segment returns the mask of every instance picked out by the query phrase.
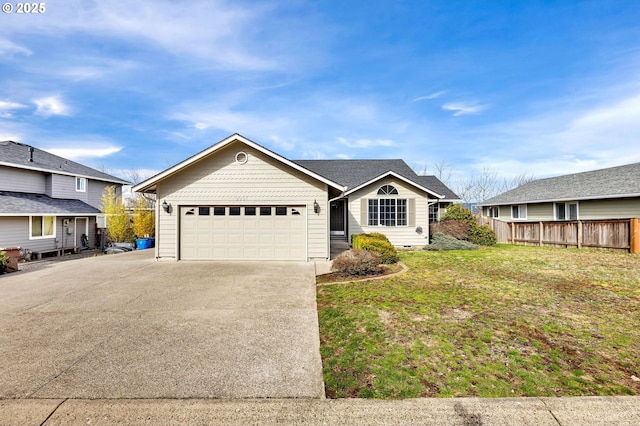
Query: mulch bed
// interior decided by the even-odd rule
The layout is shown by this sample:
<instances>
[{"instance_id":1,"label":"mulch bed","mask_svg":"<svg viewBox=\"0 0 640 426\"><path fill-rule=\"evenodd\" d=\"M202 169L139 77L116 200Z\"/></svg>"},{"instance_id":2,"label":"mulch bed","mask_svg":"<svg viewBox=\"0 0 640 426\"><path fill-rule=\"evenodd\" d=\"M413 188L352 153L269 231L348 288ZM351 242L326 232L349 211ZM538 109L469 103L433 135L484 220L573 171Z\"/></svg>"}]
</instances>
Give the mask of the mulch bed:
<instances>
[{"instance_id":1,"label":"mulch bed","mask_svg":"<svg viewBox=\"0 0 640 426\"><path fill-rule=\"evenodd\" d=\"M318 286L326 285L339 284L354 282L367 281L377 279L388 278L405 272L409 269L401 262L391 265L381 265L383 269L383 272L379 274L362 275L354 276L347 276L334 272L320 275L316 277L316 282Z\"/></svg>"}]
</instances>

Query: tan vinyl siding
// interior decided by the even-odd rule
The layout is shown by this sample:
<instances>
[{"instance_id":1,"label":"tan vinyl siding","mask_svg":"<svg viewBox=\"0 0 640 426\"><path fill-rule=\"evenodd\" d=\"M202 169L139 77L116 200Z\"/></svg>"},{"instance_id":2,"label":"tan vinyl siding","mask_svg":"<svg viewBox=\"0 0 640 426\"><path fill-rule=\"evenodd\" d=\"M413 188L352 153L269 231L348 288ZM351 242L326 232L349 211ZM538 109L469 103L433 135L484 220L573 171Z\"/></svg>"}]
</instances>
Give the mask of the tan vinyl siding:
<instances>
[{"instance_id":1,"label":"tan vinyl siding","mask_svg":"<svg viewBox=\"0 0 640 426\"><path fill-rule=\"evenodd\" d=\"M37 193L42 194L46 192L46 179L43 173L34 171L18 169L4 166L0 166L0 191L9 191L29 193Z\"/></svg>"},{"instance_id":2,"label":"tan vinyl siding","mask_svg":"<svg viewBox=\"0 0 640 426\"><path fill-rule=\"evenodd\" d=\"M270 157L237 141L223 148L212 155L197 162L158 183L157 190L159 205L164 201L172 205L173 210L170 215L160 209L158 218L160 231L156 240L158 257L177 258L178 251L179 206L218 205L260 206L291 205L305 205L308 213L307 230L307 258L328 258L328 193L326 185ZM249 154L249 160L244 164L240 164L235 161L235 156L240 150ZM321 206L319 215L313 212L314 200Z\"/></svg>"},{"instance_id":3,"label":"tan vinyl siding","mask_svg":"<svg viewBox=\"0 0 640 426\"><path fill-rule=\"evenodd\" d=\"M377 232L382 233L387 236L392 244L396 246L423 246L427 244L428 229L428 209L427 204L428 200L425 194L400 180L388 177L359 190L349 196L348 219L349 239L353 234ZM408 226L367 226L368 220L366 210L368 206L367 202L368 198L396 198L407 199ZM398 190L398 195L378 196L377 192L380 187L387 184L392 185ZM424 230L420 235L415 231L418 226ZM415 204L415 217L412 219L412 208ZM408 201L412 199L416 201Z\"/></svg>"},{"instance_id":4,"label":"tan vinyl siding","mask_svg":"<svg viewBox=\"0 0 640 426\"><path fill-rule=\"evenodd\" d=\"M527 204L527 221L549 221L554 219L553 207L553 203L542 203L540 204Z\"/></svg>"},{"instance_id":5,"label":"tan vinyl siding","mask_svg":"<svg viewBox=\"0 0 640 426\"><path fill-rule=\"evenodd\" d=\"M603 200L579 201L578 212L579 218L584 220L597 219L616 219L635 218L640 217L640 198L627 198L623 199Z\"/></svg>"},{"instance_id":6,"label":"tan vinyl siding","mask_svg":"<svg viewBox=\"0 0 640 426\"><path fill-rule=\"evenodd\" d=\"M578 219L583 220L622 219L640 217L640 198L625 198L621 199L594 200L572 201L567 203L578 203ZM554 209L555 203L547 203L527 204L527 221L554 221ZM501 215L497 218L504 221L511 221L511 205L506 206L499 206ZM485 206L484 211L485 217L487 212L487 208Z\"/></svg>"}]
</instances>

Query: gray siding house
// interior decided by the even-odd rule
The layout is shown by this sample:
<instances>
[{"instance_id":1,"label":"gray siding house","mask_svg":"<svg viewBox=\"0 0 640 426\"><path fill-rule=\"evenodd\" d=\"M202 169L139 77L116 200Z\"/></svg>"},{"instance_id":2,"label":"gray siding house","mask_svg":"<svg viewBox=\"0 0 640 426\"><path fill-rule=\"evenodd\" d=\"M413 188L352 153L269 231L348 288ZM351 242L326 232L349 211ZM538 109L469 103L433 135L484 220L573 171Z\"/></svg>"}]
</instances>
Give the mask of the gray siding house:
<instances>
[{"instance_id":1,"label":"gray siding house","mask_svg":"<svg viewBox=\"0 0 640 426\"><path fill-rule=\"evenodd\" d=\"M354 233L383 232L395 246L424 246L427 242L429 220L437 220L441 209L460 199L434 176L418 176L401 160L289 160L238 134L234 134L153 177L133 187L134 192L156 193L156 258L176 260L305 260L330 258L330 238L348 239Z\"/></svg>"},{"instance_id":2,"label":"gray siding house","mask_svg":"<svg viewBox=\"0 0 640 426\"><path fill-rule=\"evenodd\" d=\"M115 185L120 195L122 186L126 181L28 145L11 141L1 141L0 146L0 247L19 246L36 254L66 250L75 250L82 245L82 235L86 236L89 248L96 245L96 218L101 215L99 208L103 189L111 185Z\"/></svg>"},{"instance_id":3,"label":"gray siding house","mask_svg":"<svg viewBox=\"0 0 640 426\"><path fill-rule=\"evenodd\" d=\"M640 217L640 163L542 179L531 182L487 200L479 204L483 217L491 217L506 221L555 221L625 219Z\"/></svg>"}]
</instances>

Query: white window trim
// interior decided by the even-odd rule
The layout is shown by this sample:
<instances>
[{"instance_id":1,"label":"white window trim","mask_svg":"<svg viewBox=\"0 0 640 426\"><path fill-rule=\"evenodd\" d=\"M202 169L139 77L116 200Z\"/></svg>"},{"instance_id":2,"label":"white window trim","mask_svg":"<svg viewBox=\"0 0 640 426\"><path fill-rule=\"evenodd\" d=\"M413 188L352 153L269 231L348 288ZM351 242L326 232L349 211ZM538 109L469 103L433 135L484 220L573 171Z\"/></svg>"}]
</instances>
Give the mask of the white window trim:
<instances>
[{"instance_id":1,"label":"white window trim","mask_svg":"<svg viewBox=\"0 0 640 426\"><path fill-rule=\"evenodd\" d=\"M522 219L526 220L528 216L527 213L527 205L525 204L521 204L517 205L511 205L511 219L516 220ZM518 211L518 217L514 217L513 213L514 207L517 207Z\"/></svg>"},{"instance_id":2,"label":"white window trim","mask_svg":"<svg viewBox=\"0 0 640 426\"><path fill-rule=\"evenodd\" d=\"M500 208L497 206L490 206L492 207L487 207L487 217L495 218L499 218ZM492 217L492 212L495 212L495 215L493 216Z\"/></svg>"},{"instance_id":3,"label":"white window trim","mask_svg":"<svg viewBox=\"0 0 640 426\"><path fill-rule=\"evenodd\" d=\"M398 198L386 196L382 197L376 198L371 198L367 200L367 220L366 227L382 227L386 228L395 227L408 227L409 219L409 210L408 212L409 204L407 198ZM380 206L380 200L396 200L395 207L396 208L395 215L395 224L391 225L385 225L381 224L382 220L381 219L382 210ZM370 211L369 210L371 201L375 201L377 205L377 219L378 225L373 225L369 224ZM398 201L404 201L404 225L398 225Z\"/></svg>"},{"instance_id":4,"label":"white window trim","mask_svg":"<svg viewBox=\"0 0 640 426\"><path fill-rule=\"evenodd\" d=\"M76 177L75 180L75 188L76 192L86 192L87 190L87 178L81 177ZM80 188L80 189L77 188L81 187Z\"/></svg>"},{"instance_id":5,"label":"white window trim","mask_svg":"<svg viewBox=\"0 0 640 426\"><path fill-rule=\"evenodd\" d=\"M579 202L575 201L576 202L569 202L553 203L553 216L555 221L564 221L579 220L580 216L579 211ZM557 211L557 205L565 205L565 218L563 219L558 218ZM576 207L576 218L570 218L570 213L569 206L574 204Z\"/></svg>"},{"instance_id":6,"label":"white window trim","mask_svg":"<svg viewBox=\"0 0 640 426\"><path fill-rule=\"evenodd\" d=\"M436 222L440 222L441 213L441 209L439 203L435 202L437 203L429 204L428 205L427 209L428 219L430 223ZM432 222L432 218L431 216L432 210L434 211L435 215L435 220Z\"/></svg>"},{"instance_id":7,"label":"white window trim","mask_svg":"<svg viewBox=\"0 0 640 426\"><path fill-rule=\"evenodd\" d=\"M29 240L34 240L47 239L56 238L57 232L57 218L56 216L48 215L31 215L33 216L29 216ZM33 223L32 218L34 217L53 217L53 231L52 235L40 236L33 236L33 229L32 227Z\"/></svg>"}]
</instances>

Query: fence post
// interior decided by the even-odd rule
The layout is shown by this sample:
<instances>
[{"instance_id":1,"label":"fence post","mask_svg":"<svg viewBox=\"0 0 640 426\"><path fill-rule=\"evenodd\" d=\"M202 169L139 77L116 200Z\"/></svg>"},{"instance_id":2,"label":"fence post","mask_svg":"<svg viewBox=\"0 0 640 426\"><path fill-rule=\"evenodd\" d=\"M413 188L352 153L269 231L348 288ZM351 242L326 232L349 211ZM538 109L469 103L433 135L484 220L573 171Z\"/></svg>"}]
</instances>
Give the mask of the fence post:
<instances>
[{"instance_id":1,"label":"fence post","mask_svg":"<svg viewBox=\"0 0 640 426\"><path fill-rule=\"evenodd\" d=\"M543 245L544 224L541 220L539 223L539 246L542 247Z\"/></svg>"},{"instance_id":2,"label":"fence post","mask_svg":"<svg viewBox=\"0 0 640 426\"><path fill-rule=\"evenodd\" d=\"M511 244L515 244L515 226L514 222L511 222Z\"/></svg>"},{"instance_id":3,"label":"fence post","mask_svg":"<svg viewBox=\"0 0 640 426\"><path fill-rule=\"evenodd\" d=\"M630 221L630 252L636 254L640 253L640 218L632 218Z\"/></svg>"},{"instance_id":4,"label":"fence post","mask_svg":"<svg viewBox=\"0 0 640 426\"><path fill-rule=\"evenodd\" d=\"M583 224L581 220L578 220L577 225L577 248L580 249L582 248L583 234Z\"/></svg>"}]
</instances>

